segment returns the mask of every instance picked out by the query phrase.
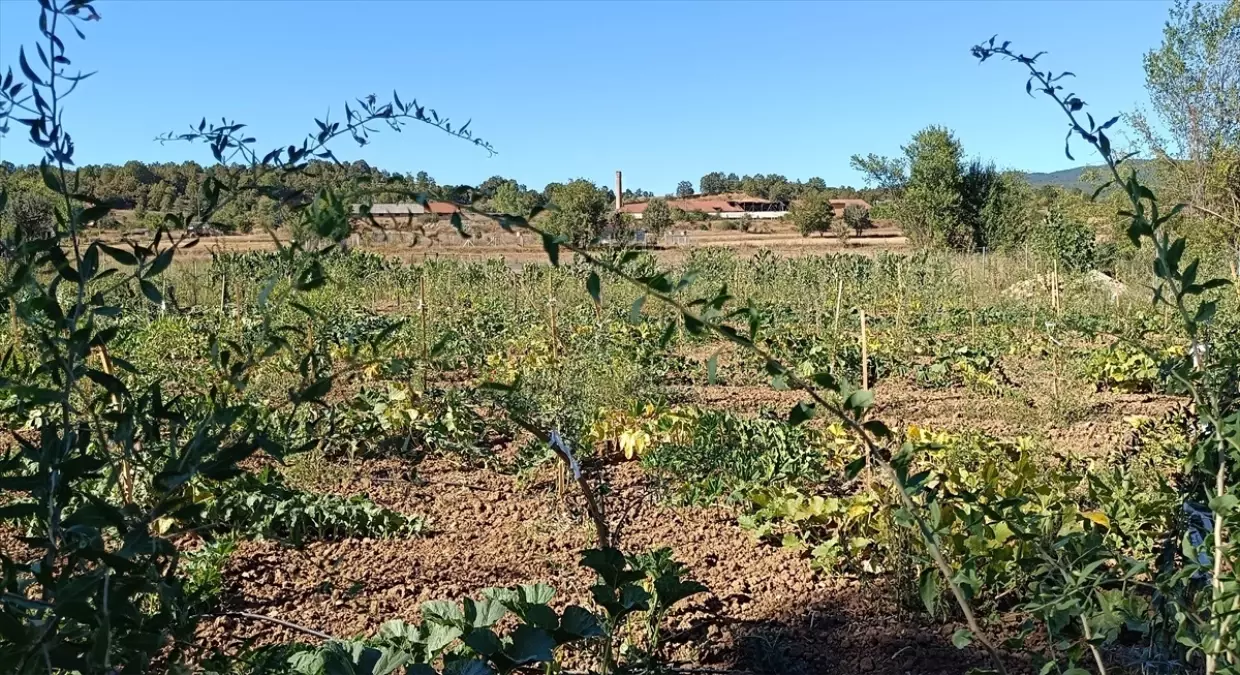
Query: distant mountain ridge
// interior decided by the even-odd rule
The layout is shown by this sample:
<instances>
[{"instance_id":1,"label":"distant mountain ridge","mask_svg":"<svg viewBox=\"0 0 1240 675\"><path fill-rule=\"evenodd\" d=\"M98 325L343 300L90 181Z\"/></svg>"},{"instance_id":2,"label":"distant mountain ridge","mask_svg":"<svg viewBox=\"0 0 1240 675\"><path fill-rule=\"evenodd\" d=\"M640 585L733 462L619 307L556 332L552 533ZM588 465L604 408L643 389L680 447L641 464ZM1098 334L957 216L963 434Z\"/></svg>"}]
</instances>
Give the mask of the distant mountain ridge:
<instances>
[{"instance_id":1,"label":"distant mountain ridge","mask_svg":"<svg viewBox=\"0 0 1240 675\"><path fill-rule=\"evenodd\" d=\"M1103 165L1090 165L1051 172L1026 172L1024 175L1027 181L1034 187L1051 186L1080 189L1091 189L1095 187L1101 182L1105 182L1106 178L1101 181L1083 181L1082 177L1086 171L1093 169L1102 176L1107 176L1108 172ZM1136 166L1143 179L1147 177L1149 160L1131 159L1122 166Z\"/></svg>"}]
</instances>

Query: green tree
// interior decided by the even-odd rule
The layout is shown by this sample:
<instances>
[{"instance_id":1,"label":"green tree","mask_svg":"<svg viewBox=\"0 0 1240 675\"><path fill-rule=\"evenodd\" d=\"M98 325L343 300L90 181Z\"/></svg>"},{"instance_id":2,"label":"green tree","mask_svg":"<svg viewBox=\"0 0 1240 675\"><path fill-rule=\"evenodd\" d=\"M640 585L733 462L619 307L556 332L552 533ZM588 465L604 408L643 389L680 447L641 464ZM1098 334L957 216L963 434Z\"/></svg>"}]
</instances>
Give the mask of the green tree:
<instances>
[{"instance_id":1,"label":"green tree","mask_svg":"<svg viewBox=\"0 0 1240 675\"><path fill-rule=\"evenodd\" d=\"M974 243L971 230L962 218L963 184L962 146L953 133L945 127L931 126L917 132L909 145L903 147L909 171L908 179L898 204L897 213L905 234L914 241L923 245L942 246L958 249L971 249Z\"/></svg>"},{"instance_id":2,"label":"green tree","mask_svg":"<svg viewBox=\"0 0 1240 675\"><path fill-rule=\"evenodd\" d=\"M607 222L611 204L608 191L585 179L577 179L563 185L553 184L548 186L550 191L549 200L554 207L547 217L546 226L548 231L564 237L577 244L585 244L594 240Z\"/></svg>"},{"instance_id":3,"label":"green tree","mask_svg":"<svg viewBox=\"0 0 1240 675\"><path fill-rule=\"evenodd\" d=\"M673 223L671 210L666 199L656 198L649 201L642 215L642 227L656 234L660 234L671 227Z\"/></svg>"},{"instance_id":4,"label":"green tree","mask_svg":"<svg viewBox=\"0 0 1240 675\"><path fill-rule=\"evenodd\" d=\"M888 158L871 153L863 157L858 154L852 156L850 162L853 169L862 173L867 185L872 185L882 190L895 193L902 192L908 179L906 161L902 158Z\"/></svg>"},{"instance_id":5,"label":"green tree","mask_svg":"<svg viewBox=\"0 0 1240 675\"><path fill-rule=\"evenodd\" d=\"M850 204L845 207L843 214L843 220L847 231L850 227L858 237L866 229L873 227L870 217L869 210L858 204Z\"/></svg>"},{"instance_id":6,"label":"green tree","mask_svg":"<svg viewBox=\"0 0 1240 675\"><path fill-rule=\"evenodd\" d=\"M708 195L722 194L729 191L730 185L727 177L721 172L716 171L703 175L699 182L699 190L701 194Z\"/></svg>"},{"instance_id":7,"label":"green tree","mask_svg":"<svg viewBox=\"0 0 1240 675\"><path fill-rule=\"evenodd\" d=\"M689 181L681 181L678 185L676 191L677 197L682 198L690 197L694 195L694 189L692 183Z\"/></svg>"},{"instance_id":8,"label":"green tree","mask_svg":"<svg viewBox=\"0 0 1240 675\"><path fill-rule=\"evenodd\" d=\"M790 209L790 217L802 236L806 237L815 232L824 233L830 231L833 218L835 214L829 198L825 193L812 193L793 203Z\"/></svg>"},{"instance_id":9,"label":"green tree","mask_svg":"<svg viewBox=\"0 0 1240 675\"><path fill-rule=\"evenodd\" d=\"M539 193L529 190L512 180L504 180L495 187L489 200L489 209L494 212L528 218L537 207L541 205L542 199Z\"/></svg>"},{"instance_id":10,"label":"green tree","mask_svg":"<svg viewBox=\"0 0 1240 675\"><path fill-rule=\"evenodd\" d=\"M1147 91L1157 124L1141 112L1131 117L1132 126L1156 161L1158 182L1167 192L1228 229L1227 235L1233 248L1240 248L1240 0L1212 3L1177 1L1165 26L1161 45L1143 57Z\"/></svg>"},{"instance_id":11,"label":"green tree","mask_svg":"<svg viewBox=\"0 0 1240 675\"><path fill-rule=\"evenodd\" d=\"M1030 214L1034 212L1034 198L1032 190L1022 175L1015 172L999 172L992 163L972 161L962 177L961 219L971 228L973 250L1013 248L1020 245L1027 239L1031 226Z\"/></svg>"}]
</instances>

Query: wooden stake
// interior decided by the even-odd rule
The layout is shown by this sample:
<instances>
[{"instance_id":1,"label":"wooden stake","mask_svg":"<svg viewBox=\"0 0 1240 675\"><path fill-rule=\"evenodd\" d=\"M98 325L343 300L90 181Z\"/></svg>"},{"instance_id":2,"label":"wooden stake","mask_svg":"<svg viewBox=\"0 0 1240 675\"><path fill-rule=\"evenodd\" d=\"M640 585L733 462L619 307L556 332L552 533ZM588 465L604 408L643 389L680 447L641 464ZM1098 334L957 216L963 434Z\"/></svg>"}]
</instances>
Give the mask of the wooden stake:
<instances>
[{"instance_id":1,"label":"wooden stake","mask_svg":"<svg viewBox=\"0 0 1240 675\"><path fill-rule=\"evenodd\" d=\"M426 292L426 267L424 263L421 270L421 274L419 279L420 293L419 307L421 327L422 357L422 387L424 392L428 390L428 374L430 358L428 336L428 312Z\"/></svg>"},{"instance_id":2,"label":"wooden stake","mask_svg":"<svg viewBox=\"0 0 1240 675\"><path fill-rule=\"evenodd\" d=\"M835 309L833 331L838 335L842 301L843 280L842 276L838 279L837 286L837 295Z\"/></svg>"},{"instance_id":3,"label":"wooden stake","mask_svg":"<svg viewBox=\"0 0 1240 675\"><path fill-rule=\"evenodd\" d=\"M862 389L869 389L868 347L867 340L867 332L866 315L863 309L860 312L860 337L862 376Z\"/></svg>"},{"instance_id":4,"label":"wooden stake","mask_svg":"<svg viewBox=\"0 0 1240 675\"><path fill-rule=\"evenodd\" d=\"M548 268L548 280L547 297L549 320L548 326L549 330L550 345L553 362L558 360L558 335L556 317L554 290L554 271Z\"/></svg>"},{"instance_id":5,"label":"wooden stake","mask_svg":"<svg viewBox=\"0 0 1240 675\"><path fill-rule=\"evenodd\" d=\"M225 312L228 300L228 272L226 267L222 272L221 290L220 297L220 310Z\"/></svg>"}]
</instances>

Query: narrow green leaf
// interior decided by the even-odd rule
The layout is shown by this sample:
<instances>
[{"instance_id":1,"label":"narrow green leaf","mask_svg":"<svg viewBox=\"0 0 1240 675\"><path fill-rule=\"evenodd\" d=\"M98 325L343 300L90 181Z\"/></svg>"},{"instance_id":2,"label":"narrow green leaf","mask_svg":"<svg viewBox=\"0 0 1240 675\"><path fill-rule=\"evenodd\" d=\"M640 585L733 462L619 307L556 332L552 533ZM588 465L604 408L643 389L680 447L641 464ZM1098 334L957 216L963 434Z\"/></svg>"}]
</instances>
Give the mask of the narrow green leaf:
<instances>
[{"instance_id":1,"label":"narrow green leaf","mask_svg":"<svg viewBox=\"0 0 1240 675\"><path fill-rule=\"evenodd\" d=\"M158 305L163 303L163 295L154 284L145 279L140 279L139 282L141 290L145 297L151 302Z\"/></svg>"}]
</instances>

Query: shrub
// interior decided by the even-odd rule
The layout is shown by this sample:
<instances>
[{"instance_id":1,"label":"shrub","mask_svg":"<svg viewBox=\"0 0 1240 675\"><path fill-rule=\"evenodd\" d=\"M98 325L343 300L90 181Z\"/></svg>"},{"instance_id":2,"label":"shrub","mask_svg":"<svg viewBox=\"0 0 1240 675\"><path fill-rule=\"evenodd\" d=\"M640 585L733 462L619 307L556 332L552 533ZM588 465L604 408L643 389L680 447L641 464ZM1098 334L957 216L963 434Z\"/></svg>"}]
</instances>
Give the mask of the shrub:
<instances>
[{"instance_id":1,"label":"shrub","mask_svg":"<svg viewBox=\"0 0 1240 675\"><path fill-rule=\"evenodd\" d=\"M872 228L873 224L870 218L869 210L858 204L850 204L845 207L843 215L843 219L846 225L854 231L857 236L861 236L862 232L866 229Z\"/></svg>"},{"instance_id":2,"label":"shrub","mask_svg":"<svg viewBox=\"0 0 1240 675\"><path fill-rule=\"evenodd\" d=\"M642 223L644 228L656 234L661 234L672 226L673 222L672 211L665 199L657 198L649 201L643 214Z\"/></svg>"}]
</instances>

